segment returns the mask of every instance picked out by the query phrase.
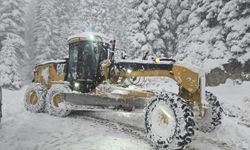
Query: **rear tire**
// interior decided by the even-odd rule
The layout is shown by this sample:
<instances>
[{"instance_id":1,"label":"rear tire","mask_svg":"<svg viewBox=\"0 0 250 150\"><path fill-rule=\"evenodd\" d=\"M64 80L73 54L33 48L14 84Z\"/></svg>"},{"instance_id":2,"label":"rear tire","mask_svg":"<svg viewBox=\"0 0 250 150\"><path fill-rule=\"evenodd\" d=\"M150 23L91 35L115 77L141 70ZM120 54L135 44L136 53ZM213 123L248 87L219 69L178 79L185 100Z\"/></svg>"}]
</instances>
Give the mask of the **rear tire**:
<instances>
[{"instance_id":1,"label":"rear tire","mask_svg":"<svg viewBox=\"0 0 250 150\"><path fill-rule=\"evenodd\" d=\"M31 112L36 113L44 112L45 108L46 100L46 94L47 92L46 87L38 83L32 83L27 89L25 94L24 105L26 109L27 110Z\"/></svg>"},{"instance_id":2,"label":"rear tire","mask_svg":"<svg viewBox=\"0 0 250 150\"><path fill-rule=\"evenodd\" d=\"M206 100L208 103L208 105L206 109L205 108L205 113L203 117L195 119L196 129L200 131L205 132L205 133L213 131L215 128L221 124L223 109L222 109L220 104L216 96L215 96L210 92L206 91Z\"/></svg>"},{"instance_id":3,"label":"rear tire","mask_svg":"<svg viewBox=\"0 0 250 150\"><path fill-rule=\"evenodd\" d=\"M61 117L64 117L70 114L71 110L65 105L65 101L61 95L59 94L63 93L67 93L72 91L71 90L67 85L59 84L54 84L56 85L52 85L52 86L48 92L47 95L47 101L46 99L47 105L47 110L50 115Z\"/></svg>"},{"instance_id":4,"label":"rear tire","mask_svg":"<svg viewBox=\"0 0 250 150\"><path fill-rule=\"evenodd\" d=\"M194 127L193 113L189 105L181 98L174 94L170 93L161 93L153 98L146 108L145 123L146 132L148 137L158 149L182 149L186 147L186 145L190 143L194 134L193 126Z\"/></svg>"}]
</instances>

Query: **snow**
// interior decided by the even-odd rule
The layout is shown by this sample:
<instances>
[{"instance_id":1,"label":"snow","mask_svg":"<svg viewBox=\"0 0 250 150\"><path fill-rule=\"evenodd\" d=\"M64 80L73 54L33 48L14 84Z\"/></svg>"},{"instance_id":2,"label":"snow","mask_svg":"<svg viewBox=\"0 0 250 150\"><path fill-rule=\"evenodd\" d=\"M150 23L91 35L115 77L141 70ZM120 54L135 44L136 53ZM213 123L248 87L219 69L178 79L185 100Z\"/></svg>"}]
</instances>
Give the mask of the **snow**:
<instances>
[{"instance_id":1,"label":"snow","mask_svg":"<svg viewBox=\"0 0 250 150\"><path fill-rule=\"evenodd\" d=\"M43 69L41 74L43 78L43 79L47 85L48 83L50 73L49 68L50 67L45 67L47 68Z\"/></svg>"},{"instance_id":2,"label":"snow","mask_svg":"<svg viewBox=\"0 0 250 150\"><path fill-rule=\"evenodd\" d=\"M65 60L48 60L50 61L45 61L41 63L37 64L39 65L43 65L53 63L57 63L55 64L60 63L65 63L67 61Z\"/></svg>"},{"instance_id":3,"label":"snow","mask_svg":"<svg viewBox=\"0 0 250 150\"><path fill-rule=\"evenodd\" d=\"M151 150L153 149L148 142L144 140L141 136L137 137L133 133L138 134L140 132L136 128L143 128L143 112L133 113L109 112L99 112L93 113L89 112L75 113L65 118L61 118L50 116L47 114L35 114L28 112L24 109L23 99L26 86L18 91L3 90L3 110L2 127L0 130L0 149L17 150L29 150L38 149L36 150L57 149L67 150L74 149L99 150L128 150L132 149L145 150ZM214 132L205 134L197 131L192 143L188 146L187 150L223 150L236 149L245 150L250 149L250 116L249 118L250 97L249 92L250 82L244 82L240 84L229 79L226 83L217 87L208 87L208 91L213 92L221 102L225 113L222 125L217 129ZM175 92L179 89L176 84L170 80L161 79L151 79L155 81L152 85L149 81L145 86L149 89L161 89ZM89 116L102 118L112 120L110 123L103 123L95 119L90 118ZM125 131L123 124L126 124L137 127L129 129L129 132Z\"/></svg>"},{"instance_id":4,"label":"snow","mask_svg":"<svg viewBox=\"0 0 250 150\"><path fill-rule=\"evenodd\" d=\"M222 65L226 63L228 61L224 59L208 59L204 61L203 66L203 71L206 73L208 73L213 69L217 67L222 69L223 71L224 69Z\"/></svg>"},{"instance_id":5,"label":"snow","mask_svg":"<svg viewBox=\"0 0 250 150\"><path fill-rule=\"evenodd\" d=\"M116 130L112 127L106 126L96 122L84 119L84 117L73 115L66 118L61 118L49 116L48 114L33 114L25 110L23 106L24 105L22 100L25 92L25 87L19 91L15 91L3 90L3 108L2 129L0 129L0 149L17 150L31 150L35 149L40 150L60 149L67 150L75 149L96 150L116 150L145 149L150 150L151 148L147 143L122 132Z\"/></svg>"},{"instance_id":6,"label":"snow","mask_svg":"<svg viewBox=\"0 0 250 150\"><path fill-rule=\"evenodd\" d=\"M16 89L22 86L22 79L30 79L30 73L35 63L52 59L63 58L68 54L67 37L72 34L79 33L70 37L69 39L78 37L87 38L91 35L98 36L109 42L113 39L98 32L102 32L117 39L117 44L122 48L126 48L129 55L135 58L141 57L145 52L150 50L150 54L160 52L167 57L173 57L181 61L186 66L197 65L208 73L214 68L219 67L223 70L223 64L227 63L231 58L235 58L243 64L250 59L249 6L249 0L220 0L216 1L208 0L195 1L187 0L157 0L116 1L90 0L86 1L62 0L53 0L36 1L26 0L31 3L26 9L27 17L24 18L24 0L12 0L10 1L0 1L0 84L7 88ZM122 131L123 126L119 124L114 128L100 123L95 120L90 120L84 115L74 114L66 118L60 118L52 117L46 114L32 114L24 110L23 101L25 87L18 91L4 90L3 127L0 131L0 149L82 149L152 149L148 143ZM216 94L222 102L226 114L222 126L215 132L208 134L197 132L193 142L187 149L250 149L250 119L249 115L250 99L249 92L250 82L244 82L240 85L234 81L228 80L226 84L208 89ZM91 116L107 119L142 128L143 128L144 112L134 113L108 112L99 112L97 113L85 113ZM144 87L156 91L170 91L174 92L178 91L178 86L163 78L154 78L146 81ZM125 62L154 63L154 60L143 61L139 59ZM115 88L112 94L122 95L127 93ZM63 59L58 61L48 61L41 64L54 63L64 63ZM48 73L44 70L43 76L47 81ZM141 90L131 86L130 90ZM23 41L25 34L29 37ZM130 8L130 2L134 7ZM160 62L166 64L171 62Z\"/></svg>"},{"instance_id":7,"label":"snow","mask_svg":"<svg viewBox=\"0 0 250 150\"><path fill-rule=\"evenodd\" d=\"M154 123L155 122L157 124L152 124L152 133L156 133L156 135L159 135L161 140L166 139L173 135L174 135L175 131L172 129L175 129L176 123L174 116L174 111L164 102L162 101L158 103L152 112L149 117L149 121L150 123ZM162 113L167 116L168 120L166 124L162 123L161 118Z\"/></svg>"},{"instance_id":8,"label":"snow","mask_svg":"<svg viewBox=\"0 0 250 150\"><path fill-rule=\"evenodd\" d=\"M149 58L148 60L137 59L133 59L132 61L132 59L120 60L115 60L115 63L133 63L148 64L155 64L156 63L153 59ZM172 62L170 61L161 61L160 64L172 64Z\"/></svg>"},{"instance_id":9,"label":"snow","mask_svg":"<svg viewBox=\"0 0 250 150\"><path fill-rule=\"evenodd\" d=\"M175 57L178 60L182 60L186 63L198 65L203 64L207 73L216 68L221 66L229 61L230 59L235 58L240 61L244 64L249 58L249 44L248 46L249 40L249 15L243 14L249 11L249 7L244 7L249 5L249 1L234 0L226 1L221 0L215 1L203 1L194 1L191 11L191 13L188 17L188 22L182 26L182 28L178 34L177 53Z\"/></svg>"},{"instance_id":10,"label":"snow","mask_svg":"<svg viewBox=\"0 0 250 150\"><path fill-rule=\"evenodd\" d=\"M198 133L196 140L189 146L201 149L205 146L202 142L207 141L206 145L206 149L246 149L244 150L250 149L250 121L249 115L250 97L249 92L250 82L244 82L240 85L235 84L232 80L228 80L227 83L213 88L208 88L208 90L216 94L217 98L222 102L222 106L225 112L225 114L222 125L217 131L212 133L207 137L202 133Z\"/></svg>"},{"instance_id":11,"label":"snow","mask_svg":"<svg viewBox=\"0 0 250 150\"><path fill-rule=\"evenodd\" d=\"M100 37L101 39L101 41L108 43L114 39L109 37L108 37L105 35L101 33L93 32L85 32L77 34L76 34L69 37L68 40L70 40L74 38L88 38L86 39L93 38L98 38L96 39L94 40L99 40Z\"/></svg>"},{"instance_id":12,"label":"snow","mask_svg":"<svg viewBox=\"0 0 250 150\"><path fill-rule=\"evenodd\" d=\"M130 94L126 91L118 90L114 90L110 93L112 94L125 95Z\"/></svg>"}]
</instances>

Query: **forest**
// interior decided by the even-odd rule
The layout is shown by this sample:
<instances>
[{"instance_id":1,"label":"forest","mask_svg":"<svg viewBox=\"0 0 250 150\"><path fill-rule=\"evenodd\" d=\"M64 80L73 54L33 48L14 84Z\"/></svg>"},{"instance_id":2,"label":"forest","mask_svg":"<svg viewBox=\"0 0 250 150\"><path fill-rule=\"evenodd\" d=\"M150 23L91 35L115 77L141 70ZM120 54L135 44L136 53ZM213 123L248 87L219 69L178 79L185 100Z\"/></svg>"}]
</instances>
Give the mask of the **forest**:
<instances>
[{"instance_id":1,"label":"forest","mask_svg":"<svg viewBox=\"0 0 250 150\"><path fill-rule=\"evenodd\" d=\"M148 50L150 55L160 54L165 57L172 58L185 64L201 67L208 74L215 71L214 75L220 73L225 79L229 78L245 80L249 80L250 54L250 0L131 0L127 1L117 0L41 0L0 0L0 83L4 88L13 89L18 89L31 80L32 76L32 71L35 65L44 61L63 58L67 57L68 53L67 38L71 35L83 32L99 32L104 34L117 40L117 47L120 49L125 49L130 59L141 58ZM234 74L235 70L226 70L226 64L240 68L242 68L238 74ZM213 74L210 78L214 78Z\"/></svg>"}]
</instances>

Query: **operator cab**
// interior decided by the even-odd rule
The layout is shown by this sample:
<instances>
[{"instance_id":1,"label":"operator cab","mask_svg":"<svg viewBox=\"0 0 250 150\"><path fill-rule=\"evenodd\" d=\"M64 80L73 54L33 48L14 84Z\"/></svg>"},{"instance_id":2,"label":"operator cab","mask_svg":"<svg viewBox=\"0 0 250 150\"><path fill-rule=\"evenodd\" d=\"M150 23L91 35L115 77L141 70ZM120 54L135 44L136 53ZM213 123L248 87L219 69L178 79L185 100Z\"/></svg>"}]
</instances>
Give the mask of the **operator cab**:
<instances>
[{"instance_id":1,"label":"operator cab","mask_svg":"<svg viewBox=\"0 0 250 150\"><path fill-rule=\"evenodd\" d=\"M69 51L68 70L68 74L67 79L71 84L72 89L78 91L85 93L92 91L103 79L104 78L101 72L101 62L107 59L108 59L108 49L110 48L109 44L108 44L110 40L104 36L100 34L94 33L81 33L83 34L76 35L69 38Z\"/></svg>"}]
</instances>

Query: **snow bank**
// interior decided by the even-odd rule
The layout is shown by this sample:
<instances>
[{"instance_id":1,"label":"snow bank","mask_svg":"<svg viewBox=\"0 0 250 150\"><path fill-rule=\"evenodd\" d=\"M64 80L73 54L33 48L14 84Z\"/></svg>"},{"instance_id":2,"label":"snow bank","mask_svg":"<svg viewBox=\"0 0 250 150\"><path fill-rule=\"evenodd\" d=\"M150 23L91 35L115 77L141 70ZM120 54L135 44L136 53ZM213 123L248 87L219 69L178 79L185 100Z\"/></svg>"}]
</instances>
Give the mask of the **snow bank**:
<instances>
[{"instance_id":1,"label":"snow bank","mask_svg":"<svg viewBox=\"0 0 250 150\"><path fill-rule=\"evenodd\" d=\"M211 149L215 150L228 149L240 149L245 150L250 149L250 116L249 118L250 110L249 111L250 103L250 92L249 88L250 86L250 82L244 82L240 85L239 85L229 79L225 84L218 86L219 87L208 88L208 90L214 93L218 98L221 102L224 110L225 115L223 119L222 124L216 131L209 134L204 134L199 132L197 133L194 142L189 146L197 149Z\"/></svg>"}]
</instances>

